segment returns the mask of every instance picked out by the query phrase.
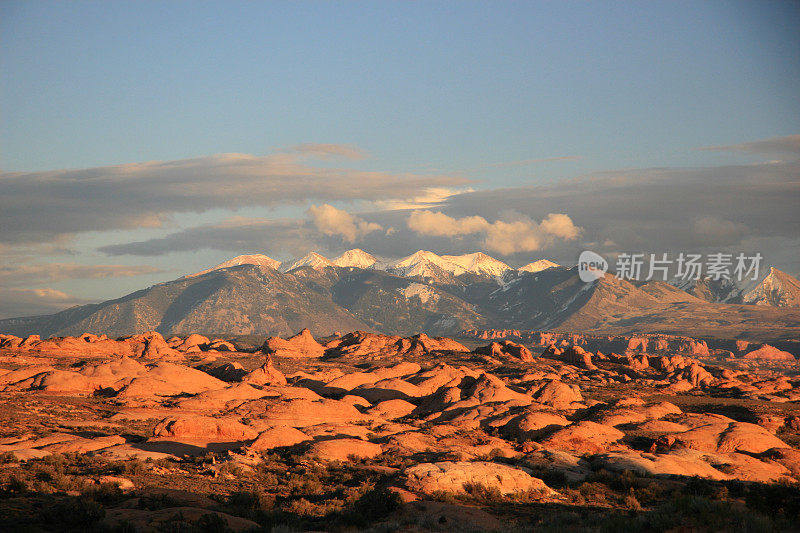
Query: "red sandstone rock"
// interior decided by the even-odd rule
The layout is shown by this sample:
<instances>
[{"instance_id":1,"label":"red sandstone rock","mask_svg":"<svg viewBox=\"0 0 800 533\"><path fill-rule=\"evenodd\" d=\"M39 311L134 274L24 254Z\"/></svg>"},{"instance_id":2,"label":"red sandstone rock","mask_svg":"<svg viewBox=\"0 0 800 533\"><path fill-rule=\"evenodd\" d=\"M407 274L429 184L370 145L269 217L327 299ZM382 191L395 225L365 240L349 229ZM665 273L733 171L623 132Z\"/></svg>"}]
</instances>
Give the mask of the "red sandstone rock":
<instances>
[{"instance_id":1,"label":"red sandstone rock","mask_svg":"<svg viewBox=\"0 0 800 533\"><path fill-rule=\"evenodd\" d=\"M243 441L257 438L258 432L234 419L222 419L200 416L190 416L192 417L171 418L162 420L153 430L153 436L159 438L184 438L199 439L214 442Z\"/></svg>"},{"instance_id":2,"label":"red sandstone rock","mask_svg":"<svg viewBox=\"0 0 800 533\"><path fill-rule=\"evenodd\" d=\"M794 361L795 357L791 353L780 350L768 344L764 344L759 348L746 353L743 357L746 359L759 359L779 361Z\"/></svg>"},{"instance_id":3,"label":"red sandstone rock","mask_svg":"<svg viewBox=\"0 0 800 533\"><path fill-rule=\"evenodd\" d=\"M299 333L287 339L283 339L279 337L269 337L262 346L261 350L265 353L283 357L321 357L325 350L323 346L316 341L310 331L306 328Z\"/></svg>"},{"instance_id":4,"label":"red sandstone rock","mask_svg":"<svg viewBox=\"0 0 800 533\"><path fill-rule=\"evenodd\" d=\"M473 352L504 360L510 357L518 359L524 362L529 362L533 361L533 355L525 346L511 341L506 340L499 342L494 342L486 346L477 348Z\"/></svg>"}]
</instances>

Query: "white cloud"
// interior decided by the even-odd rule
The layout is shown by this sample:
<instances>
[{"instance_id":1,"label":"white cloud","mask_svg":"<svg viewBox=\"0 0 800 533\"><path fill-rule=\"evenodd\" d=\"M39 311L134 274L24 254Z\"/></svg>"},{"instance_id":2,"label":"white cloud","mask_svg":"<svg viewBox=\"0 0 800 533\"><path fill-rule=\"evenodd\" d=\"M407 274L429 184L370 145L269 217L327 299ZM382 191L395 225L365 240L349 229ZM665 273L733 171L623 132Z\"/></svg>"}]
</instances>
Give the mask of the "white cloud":
<instances>
[{"instance_id":1,"label":"white cloud","mask_svg":"<svg viewBox=\"0 0 800 533\"><path fill-rule=\"evenodd\" d=\"M582 230L574 225L570 217L564 214L549 214L540 224L525 216L517 216L515 220L509 221L499 220L491 223L481 216L469 216L457 218L438 212L424 210L411 213L407 220L408 227L419 235L445 237L458 237L476 234L484 234L482 244L486 250L506 255L534 251L551 246L557 239L566 240L575 240Z\"/></svg>"},{"instance_id":2,"label":"white cloud","mask_svg":"<svg viewBox=\"0 0 800 533\"><path fill-rule=\"evenodd\" d=\"M473 188L463 188L459 189L440 187L432 187L425 190L423 193L410 197L385 200L377 200L372 202L376 210L386 211L397 210L424 209L439 206L455 195L465 193L474 192Z\"/></svg>"},{"instance_id":3,"label":"white cloud","mask_svg":"<svg viewBox=\"0 0 800 533\"><path fill-rule=\"evenodd\" d=\"M576 226L567 214L550 213L539 225L539 229L544 233L567 240L575 240L580 234L582 229Z\"/></svg>"},{"instance_id":4,"label":"white cloud","mask_svg":"<svg viewBox=\"0 0 800 533\"><path fill-rule=\"evenodd\" d=\"M340 236L349 243L353 243L364 236L371 232L384 229L380 224L370 222L327 204L319 206L313 205L307 210L307 213L316 227L322 234L330 236Z\"/></svg>"},{"instance_id":5,"label":"white cloud","mask_svg":"<svg viewBox=\"0 0 800 533\"><path fill-rule=\"evenodd\" d=\"M456 219L440 212L434 212L427 210L413 211L409 216L407 222L408 227L420 235L452 237L477 233L486 231L489 226L488 221L482 217L476 216L469 216Z\"/></svg>"}]
</instances>

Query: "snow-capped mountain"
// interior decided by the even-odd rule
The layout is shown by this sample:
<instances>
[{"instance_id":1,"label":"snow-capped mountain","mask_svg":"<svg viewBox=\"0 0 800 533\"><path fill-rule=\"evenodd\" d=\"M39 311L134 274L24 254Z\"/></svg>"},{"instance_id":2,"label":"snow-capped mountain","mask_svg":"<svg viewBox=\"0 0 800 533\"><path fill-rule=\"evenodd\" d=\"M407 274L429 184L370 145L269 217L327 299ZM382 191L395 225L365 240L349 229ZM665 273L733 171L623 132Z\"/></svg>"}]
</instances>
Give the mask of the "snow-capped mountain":
<instances>
[{"instance_id":1,"label":"snow-capped mountain","mask_svg":"<svg viewBox=\"0 0 800 533\"><path fill-rule=\"evenodd\" d=\"M481 252L466 254L458 256L446 255L440 257L448 263L455 264L468 271L479 275L483 275L495 277L500 276L511 269L508 265Z\"/></svg>"},{"instance_id":2,"label":"snow-capped mountain","mask_svg":"<svg viewBox=\"0 0 800 533\"><path fill-rule=\"evenodd\" d=\"M360 249L352 249L347 251L332 261L335 266L342 267L353 267L366 269L372 267L377 263L377 259L370 254Z\"/></svg>"},{"instance_id":3,"label":"snow-capped mountain","mask_svg":"<svg viewBox=\"0 0 800 533\"><path fill-rule=\"evenodd\" d=\"M796 338L800 319L800 282L774 268L735 294L712 296L758 305L732 305L708 302L660 281L630 282L609 274L593 283L582 282L576 268L550 268L534 273L507 270L501 278L476 275L465 269L492 263L491 259L471 254L472 263L465 257L448 260L430 252L421 251L395 263L396 274L381 268L340 268L315 252L278 270L250 264L244 257L225 262L232 267L161 283L114 300L67 309L53 315L0 320L0 331L20 335L74 335L91 329L116 336L154 330L167 335L191 332L213 333L283 335L307 327L321 336L345 329L407 335L421 331L436 335L492 327L503 329L626 332L694 332L694 336ZM301 266L324 270L319 274ZM695 288L708 287L704 279ZM259 262L275 265L262 258Z\"/></svg>"},{"instance_id":4,"label":"snow-capped mountain","mask_svg":"<svg viewBox=\"0 0 800 533\"><path fill-rule=\"evenodd\" d=\"M725 279L715 280L710 278L698 280L673 280L669 282L676 287L704 300L714 303L724 303L756 305L778 307L800 307L800 282L796 278L773 267L766 270L756 280L744 280L740 281Z\"/></svg>"},{"instance_id":5,"label":"snow-capped mountain","mask_svg":"<svg viewBox=\"0 0 800 533\"><path fill-rule=\"evenodd\" d=\"M800 307L800 280L771 266L769 272L757 283L753 283L742 286L741 295L742 304L767 305L777 307Z\"/></svg>"},{"instance_id":6,"label":"snow-capped mountain","mask_svg":"<svg viewBox=\"0 0 800 533\"><path fill-rule=\"evenodd\" d=\"M443 273L449 273L457 276L466 273L467 269L455 263L450 262L443 258L432 252L420 250L409 256L387 265L386 270L397 275L408 277L418 277L435 279L439 279Z\"/></svg>"},{"instance_id":7,"label":"snow-capped mountain","mask_svg":"<svg viewBox=\"0 0 800 533\"><path fill-rule=\"evenodd\" d=\"M529 272L533 273L542 271L551 268L561 266L556 263L546 259L542 259L530 263L519 268L517 270L525 272Z\"/></svg>"},{"instance_id":8,"label":"snow-capped mountain","mask_svg":"<svg viewBox=\"0 0 800 533\"><path fill-rule=\"evenodd\" d=\"M332 267L336 265L325 257L315 252L311 252L302 258L290 264L282 266L281 271L284 272L289 272L300 267L310 266L315 270L320 270L326 267Z\"/></svg>"},{"instance_id":9,"label":"snow-capped mountain","mask_svg":"<svg viewBox=\"0 0 800 533\"><path fill-rule=\"evenodd\" d=\"M262 254L252 254L250 255L241 255L228 260L208 269L192 274L185 276L185 278L190 278L200 276L209 272L226 268L243 265L254 265L277 270L281 267L281 262Z\"/></svg>"},{"instance_id":10,"label":"snow-capped mountain","mask_svg":"<svg viewBox=\"0 0 800 533\"><path fill-rule=\"evenodd\" d=\"M404 277L419 277L431 282L443 282L452 281L454 276L471 273L479 276L498 279L514 270L505 263L482 252L478 252L460 255L448 255L440 256L430 251L420 250L411 255L395 261L382 261L363 250L357 248L349 250L332 260L314 252L294 261L279 262L265 255L258 254L238 256L216 266L186 277L198 276L218 269L250 264L276 269L286 272L305 266L310 266L317 270L331 266L383 270ZM535 272L559 265L547 260L539 260L519 269L520 271Z\"/></svg>"}]
</instances>

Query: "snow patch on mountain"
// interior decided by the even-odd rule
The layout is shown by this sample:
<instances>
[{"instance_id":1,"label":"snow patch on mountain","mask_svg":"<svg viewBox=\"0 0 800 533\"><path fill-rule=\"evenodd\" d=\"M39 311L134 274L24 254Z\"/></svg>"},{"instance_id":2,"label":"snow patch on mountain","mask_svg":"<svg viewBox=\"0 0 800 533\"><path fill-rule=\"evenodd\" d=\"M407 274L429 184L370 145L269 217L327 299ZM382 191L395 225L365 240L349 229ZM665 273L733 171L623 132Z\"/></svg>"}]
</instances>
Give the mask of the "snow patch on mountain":
<instances>
[{"instance_id":1,"label":"snow patch on mountain","mask_svg":"<svg viewBox=\"0 0 800 533\"><path fill-rule=\"evenodd\" d=\"M403 288L397 290L402 293L407 300L414 297L419 297L424 305L430 301L434 303L438 301L440 297L430 286L419 283L412 283L404 288Z\"/></svg>"}]
</instances>

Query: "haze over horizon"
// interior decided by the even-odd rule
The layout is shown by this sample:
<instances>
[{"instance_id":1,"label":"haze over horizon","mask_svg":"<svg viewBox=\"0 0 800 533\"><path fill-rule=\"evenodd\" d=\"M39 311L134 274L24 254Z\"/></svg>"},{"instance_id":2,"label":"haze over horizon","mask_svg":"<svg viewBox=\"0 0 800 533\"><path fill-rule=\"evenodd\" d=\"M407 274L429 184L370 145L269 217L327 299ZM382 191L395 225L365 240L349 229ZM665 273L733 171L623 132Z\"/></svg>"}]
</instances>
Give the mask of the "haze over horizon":
<instances>
[{"instance_id":1,"label":"haze over horizon","mask_svg":"<svg viewBox=\"0 0 800 533\"><path fill-rule=\"evenodd\" d=\"M542 258L571 265L586 248L611 257L620 252L761 252L765 263L797 276L800 270L800 51L800 4L736 2L602 3L284 3L198 2L190 4L154 2L6 2L0 5L0 221L0 318L52 312L74 305L107 299L210 267L240 254L262 253L283 261L317 250L330 258L355 247L386 258L400 258L421 249L444 255L482 251L515 267Z\"/></svg>"}]
</instances>

